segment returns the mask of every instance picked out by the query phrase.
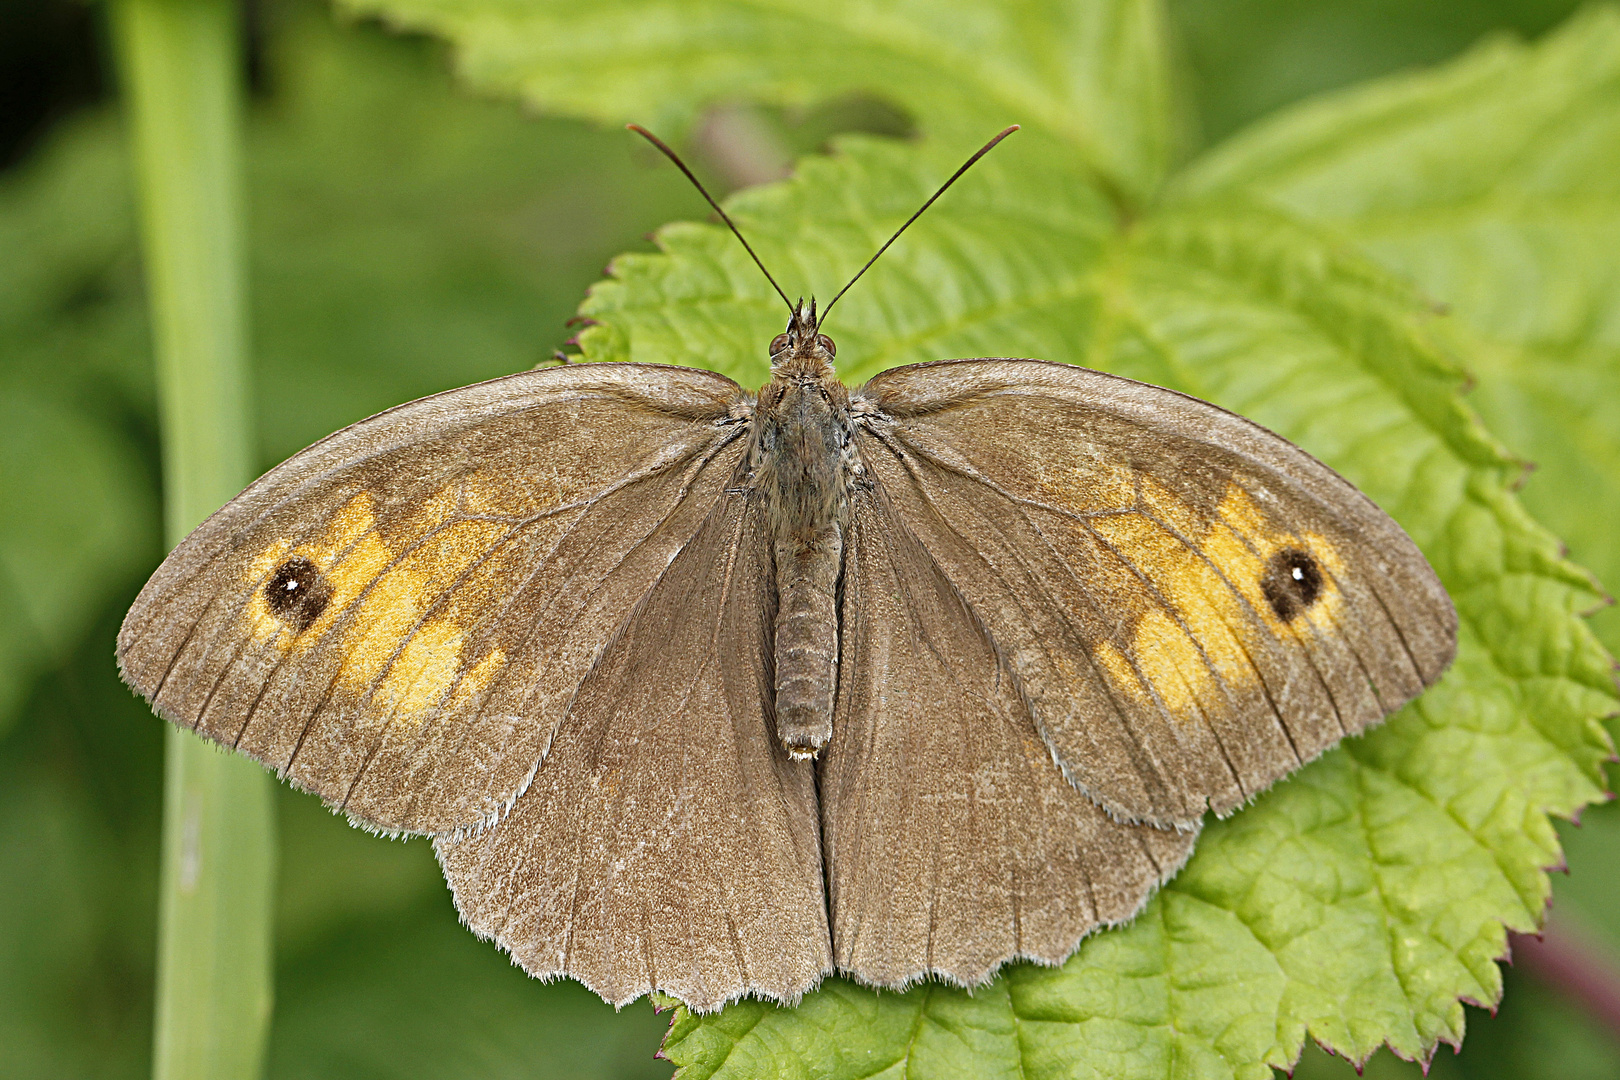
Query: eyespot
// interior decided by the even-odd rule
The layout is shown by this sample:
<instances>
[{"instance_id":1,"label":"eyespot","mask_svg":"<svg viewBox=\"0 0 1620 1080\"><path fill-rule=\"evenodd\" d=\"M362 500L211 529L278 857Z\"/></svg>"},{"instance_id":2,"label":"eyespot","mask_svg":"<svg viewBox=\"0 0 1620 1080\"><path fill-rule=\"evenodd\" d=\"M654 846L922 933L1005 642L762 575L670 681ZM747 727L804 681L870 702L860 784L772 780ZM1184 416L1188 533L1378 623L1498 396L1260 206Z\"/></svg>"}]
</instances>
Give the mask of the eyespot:
<instances>
[{"instance_id":1,"label":"eyespot","mask_svg":"<svg viewBox=\"0 0 1620 1080\"><path fill-rule=\"evenodd\" d=\"M818 344L827 351L829 355L836 355L836 348L835 344L831 338L825 335L818 335L817 340Z\"/></svg>"},{"instance_id":2,"label":"eyespot","mask_svg":"<svg viewBox=\"0 0 1620 1080\"><path fill-rule=\"evenodd\" d=\"M1311 554L1296 548L1288 548L1277 552L1269 559L1261 584L1263 594L1277 617L1286 621L1311 607L1319 598L1323 590L1324 579L1320 565Z\"/></svg>"},{"instance_id":3,"label":"eyespot","mask_svg":"<svg viewBox=\"0 0 1620 1080\"><path fill-rule=\"evenodd\" d=\"M769 348L769 352L773 356L785 350L789 347L790 341L789 336L784 333L776 336L771 342Z\"/></svg>"},{"instance_id":4,"label":"eyespot","mask_svg":"<svg viewBox=\"0 0 1620 1080\"><path fill-rule=\"evenodd\" d=\"M281 563L264 588L265 601L270 610L285 622L297 633L306 629L320 617L332 598L333 590L312 561L300 556L294 556Z\"/></svg>"}]
</instances>

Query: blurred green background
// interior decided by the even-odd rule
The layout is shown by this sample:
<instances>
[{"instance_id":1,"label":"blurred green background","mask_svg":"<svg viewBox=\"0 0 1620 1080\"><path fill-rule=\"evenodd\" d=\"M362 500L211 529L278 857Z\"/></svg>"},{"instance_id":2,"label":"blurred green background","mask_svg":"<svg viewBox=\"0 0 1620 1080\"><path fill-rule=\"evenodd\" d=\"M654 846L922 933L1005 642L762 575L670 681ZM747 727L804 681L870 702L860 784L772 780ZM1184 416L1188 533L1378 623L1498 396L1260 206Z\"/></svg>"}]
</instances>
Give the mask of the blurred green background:
<instances>
[{"instance_id":1,"label":"blurred green background","mask_svg":"<svg viewBox=\"0 0 1620 1080\"><path fill-rule=\"evenodd\" d=\"M0 0L0 686L0 1074L9 1077L135 1077L149 1070L161 746L159 723L118 683L110 653L120 615L161 555L151 364L129 178L101 9L69 0ZM250 273L259 462L266 467L335 428L402 400L541 363L571 335L565 322L611 255L647 247L647 231L702 209L678 175L623 132L535 116L455 90L442 47L339 19L314 0L262 0L248 5ZM267 1069L273 1077L521 1077L668 1076L670 1066L653 1058L666 1022L642 1002L617 1014L574 984L537 985L459 927L427 843L379 840L349 828L310 798L282 789L275 1018ZM1574 10L1567 0L1171 0L1190 155L1288 101L1387 72L1445 60L1494 30L1538 36ZM1620 1038L1549 982L1510 970L1500 1013L1472 1010L1466 1050L1437 1056L1438 1076L1620 1078ZM734 139L694 140L698 169L723 188L762 178L843 128L903 132L904 118L869 103L796 116L761 113L721 119L754 150L738 157ZM1597 952L1620 954L1620 816L1605 806L1564 832L1575 874L1557 881L1555 918ZM1350 1075L1350 1065L1310 1050L1299 1075ZM1419 1074L1384 1052L1366 1066L1370 1076ZM1557 529L1558 514L1538 505L1534 480L1525 500ZM1620 648L1615 619L1599 622L1610 650Z\"/></svg>"}]
</instances>

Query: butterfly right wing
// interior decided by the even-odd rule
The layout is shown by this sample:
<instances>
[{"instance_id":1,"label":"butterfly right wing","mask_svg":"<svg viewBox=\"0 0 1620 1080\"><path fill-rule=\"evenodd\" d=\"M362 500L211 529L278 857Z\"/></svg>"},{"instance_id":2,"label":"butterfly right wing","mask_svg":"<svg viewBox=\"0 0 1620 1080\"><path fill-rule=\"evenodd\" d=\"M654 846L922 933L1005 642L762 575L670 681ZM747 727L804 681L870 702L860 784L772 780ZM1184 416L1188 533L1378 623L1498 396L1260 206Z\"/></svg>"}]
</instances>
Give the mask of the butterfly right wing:
<instances>
[{"instance_id":1,"label":"butterfly right wing","mask_svg":"<svg viewBox=\"0 0 1620 1080\"><path fill-rule=\"evenodd\" d=\"M170 720L260 760L365 824L435 834L495 820L531 779L580 683L677 551L696 533L741 459L746 398L731 379L694 369L609 363L531 371L415 401L353 425L287 460L213 515L171 553L133 605L119 636L118 659L125 679Z\"/></svg>"},{"instance_id":2,"label":"butterfly right wing","mask_svg":"<svg viewBox=\"0 0 1620 1080\"><path fill-rule=\"evenodd\" d=\"M1051 750L1069 777L1118 817L1167 825L1191 825L1208 807L1224 815L1341 738L1377 722L1438 678L1455 652L1457 614L1434 572L1399 526L1345 480L1286 440L1234 414L1176 392L1069 365L1027 360L977 359L891 368L855 393L862 459L917 537L1002 648Z\"/></svg>"}]
</instances>

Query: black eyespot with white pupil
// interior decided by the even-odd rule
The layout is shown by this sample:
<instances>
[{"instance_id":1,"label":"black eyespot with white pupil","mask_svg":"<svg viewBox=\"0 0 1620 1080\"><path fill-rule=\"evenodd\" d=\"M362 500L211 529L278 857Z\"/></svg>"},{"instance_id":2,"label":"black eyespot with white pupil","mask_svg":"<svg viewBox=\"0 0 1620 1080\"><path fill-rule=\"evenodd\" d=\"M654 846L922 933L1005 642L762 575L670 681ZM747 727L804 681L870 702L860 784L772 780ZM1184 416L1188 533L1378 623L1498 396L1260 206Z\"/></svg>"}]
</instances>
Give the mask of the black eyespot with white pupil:
<instances>
[{"instance_id":1,"label":"black eyespot with white pupil","mask_svg":"<svg viewBox=\"0 0 1620 1080\"><path fill-rule=\"evenodd\" d=\"M302 556L294 556L281 563L264 587L265 599L270 610L297 632L302 632L317 620L331 601L333 590L314 563Z\"/></svg>"},{"instance_id":2,"label":"black eyespot with white pupil","mask_svg":"<svg viewBox=\"0 0 1620 1080\"><path fill-rule=\"evenodd\" d=\"M1288 621L1308 609L1317 602L1323 591L1324 577L1318 561L1307 552L1296 548L1287 548L1273 554L1269 560L1262 582L1262 591L1268 603L1278 618Z\"/></svg>"}]
</instances>

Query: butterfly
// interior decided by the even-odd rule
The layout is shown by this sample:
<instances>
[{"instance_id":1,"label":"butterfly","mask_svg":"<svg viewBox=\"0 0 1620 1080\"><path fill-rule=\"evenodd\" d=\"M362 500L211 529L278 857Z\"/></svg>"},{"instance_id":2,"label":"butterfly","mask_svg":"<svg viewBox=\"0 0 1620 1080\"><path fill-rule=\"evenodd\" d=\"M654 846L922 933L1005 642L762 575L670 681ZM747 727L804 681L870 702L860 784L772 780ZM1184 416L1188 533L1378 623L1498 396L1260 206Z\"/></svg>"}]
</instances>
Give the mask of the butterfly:
<instances>
[{"instance_id":1,"label":"butterfly","mask_svg":"<svg viewBox=\"0 0 1620 1080\"><path fill-rule=\"evenodd\" d=\"M1402 529L1349 483L1285 439L1225 410L1176 392L1061 363L984 357L896 367L848 389L813 299L769 345L772 380L755 394L713 372L645 363L577 363L516 374L405 404L341 430L275 467L197 528L158 568L122 624L117 653L123 677L167 719L258 760L368 829L430 836L464 922L539 978L574 977L617 1005L660 990L703 1012L746 995L792 1003L832 972L896 989L930 977L971 987L1014 958L1060 964L1093 929L1127 920L1188 858L1205 813L1225 815L1340 740L1379 721L1438 679L1455 652L1456 611L1434 572Z\"/></svg>"}]
</instances>

